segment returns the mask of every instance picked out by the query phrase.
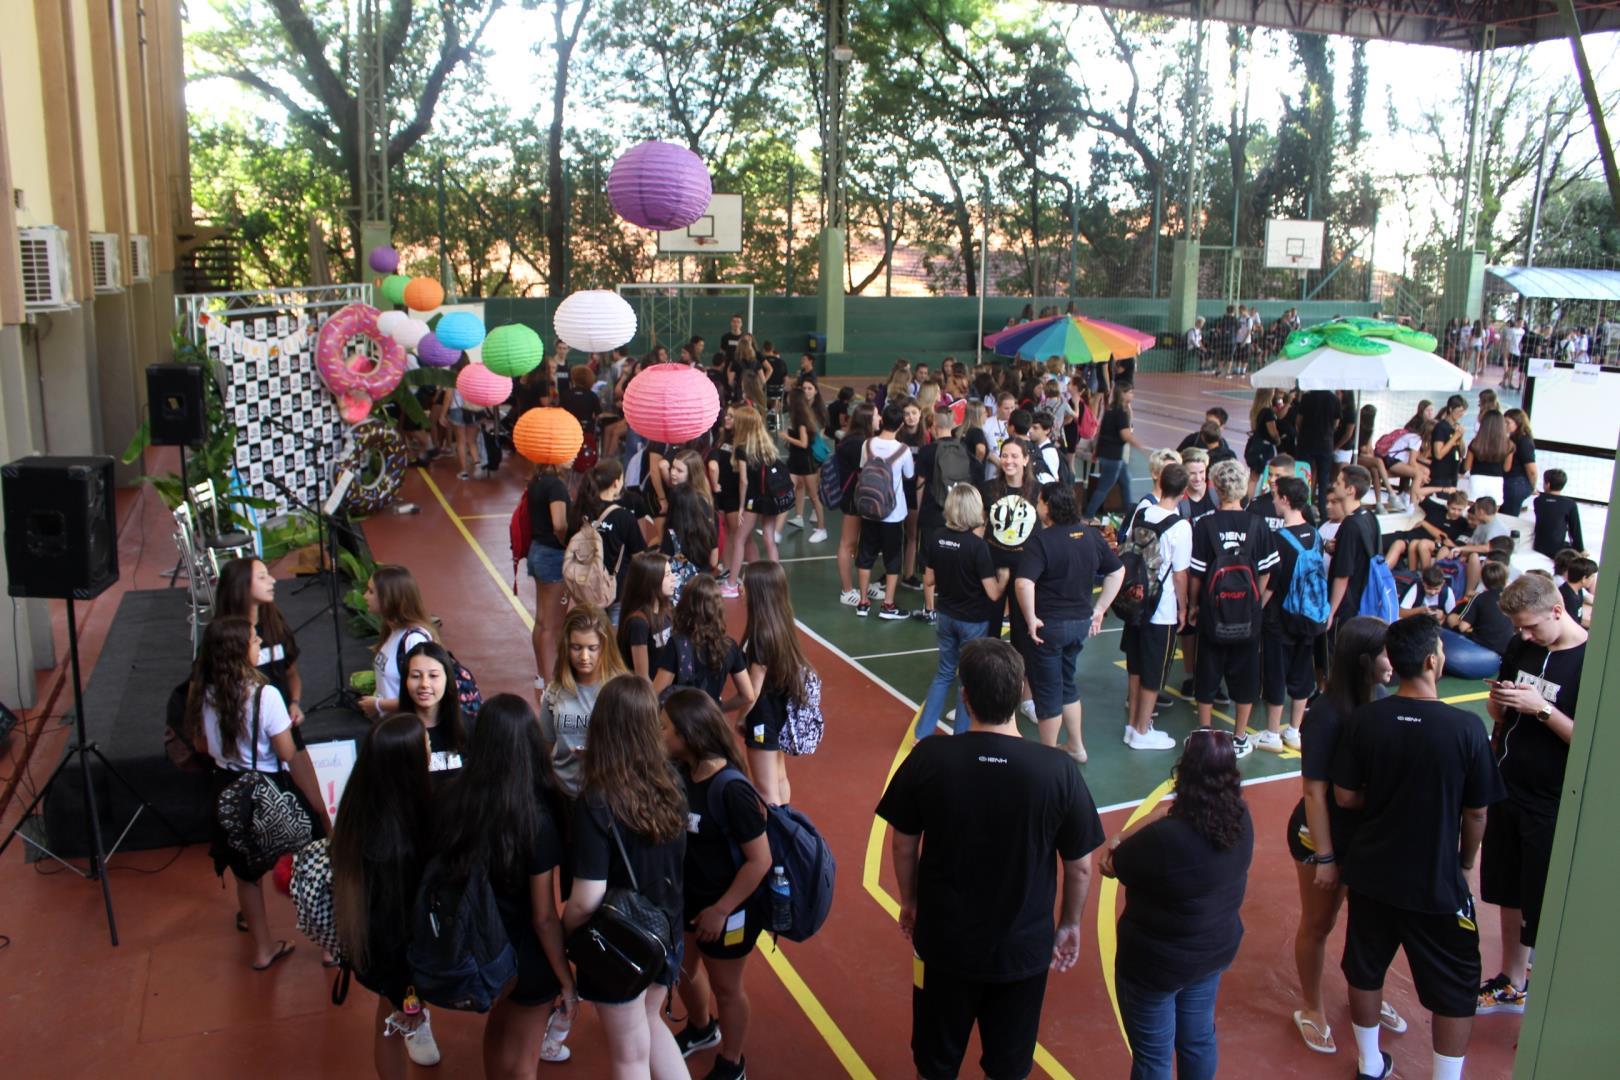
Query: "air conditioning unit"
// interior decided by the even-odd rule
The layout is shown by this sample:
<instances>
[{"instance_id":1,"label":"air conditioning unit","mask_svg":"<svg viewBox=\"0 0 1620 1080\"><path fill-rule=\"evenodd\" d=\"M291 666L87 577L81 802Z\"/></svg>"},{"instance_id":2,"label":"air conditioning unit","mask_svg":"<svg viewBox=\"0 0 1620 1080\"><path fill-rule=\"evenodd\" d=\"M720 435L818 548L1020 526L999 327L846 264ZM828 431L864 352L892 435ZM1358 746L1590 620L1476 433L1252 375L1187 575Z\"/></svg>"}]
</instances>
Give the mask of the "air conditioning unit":
<instances>
[{"instance_id":1,"label":"air conditioning unit","mask_svg":"<svg viewBox=\"0 0 1620 1080\"><path fill-rule=\"evenodd\" d=\"M97 293L114 293L122 291L121 260L117 235L108 233L90 233L90 260L92 289Z\"/></svg>"},{"instance_id":2,"label":"air conditioning unit","mask_svg":"<svg viewBox=\"0 0 1620 1080\"><path fill-rule=\"evenodd\" d=\"M146 283L151 281L151 251L150 238L145 235L132 235L129 239L130 251L131 279L132 283Z\"/></svg>"},{"instance_id":3,"label":"air conditioning unit","mask_svg":"<svg viewBox=\"0 0 1620 1080\"><path fill-rule=\"evenodd\" d=\"M55 226L38 226L18 229L20 260L25 309L31 312L62 310L77 306L73 299L72 278L69 247L65 230Z\"/></svg>"}]
</instances>

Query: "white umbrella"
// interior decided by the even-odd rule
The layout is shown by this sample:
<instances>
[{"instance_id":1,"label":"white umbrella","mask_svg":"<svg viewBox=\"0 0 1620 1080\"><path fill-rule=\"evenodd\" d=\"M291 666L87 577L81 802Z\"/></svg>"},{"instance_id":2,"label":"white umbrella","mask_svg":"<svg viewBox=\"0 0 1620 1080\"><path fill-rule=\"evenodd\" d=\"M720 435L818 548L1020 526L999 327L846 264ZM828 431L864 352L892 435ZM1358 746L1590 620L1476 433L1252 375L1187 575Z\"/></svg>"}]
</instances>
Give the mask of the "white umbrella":
<instances>
[{"instance_id":1,"label":"white umbrella","mask_svg":"<svg viewBox=\"0 0 1620 1080\"><path fill-rule=\"evenodd\" d=\"M1472 387L1472 376L1433 353L1420 350L1393 340L1383 340L1389 351L1374 355L1352 354L1324 344L1297 358L1274 362L1252 375L1250 381L1254 388L1272 388L1314 390L1465 392Z\"/></svg>"}]
</instances>

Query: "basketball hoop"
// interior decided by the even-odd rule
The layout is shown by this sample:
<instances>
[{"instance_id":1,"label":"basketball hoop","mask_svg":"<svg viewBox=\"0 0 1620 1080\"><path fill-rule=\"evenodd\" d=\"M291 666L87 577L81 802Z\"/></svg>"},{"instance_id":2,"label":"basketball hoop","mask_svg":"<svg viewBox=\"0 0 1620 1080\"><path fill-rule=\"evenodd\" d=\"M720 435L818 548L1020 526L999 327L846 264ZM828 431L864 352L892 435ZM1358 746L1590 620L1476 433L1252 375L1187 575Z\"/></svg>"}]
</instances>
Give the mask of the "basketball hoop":
<instances>
[{"instance_id":1,"label":"basketball hoop","mask_svg":"<svg viewBox=\"0 0 1620 1080\"><path fill-rule=\"evenodd\" d=\"M692 236L690 239L700 247L714 245L718 244L718 239L712 236Z\"/></svg>"}]
</instances>

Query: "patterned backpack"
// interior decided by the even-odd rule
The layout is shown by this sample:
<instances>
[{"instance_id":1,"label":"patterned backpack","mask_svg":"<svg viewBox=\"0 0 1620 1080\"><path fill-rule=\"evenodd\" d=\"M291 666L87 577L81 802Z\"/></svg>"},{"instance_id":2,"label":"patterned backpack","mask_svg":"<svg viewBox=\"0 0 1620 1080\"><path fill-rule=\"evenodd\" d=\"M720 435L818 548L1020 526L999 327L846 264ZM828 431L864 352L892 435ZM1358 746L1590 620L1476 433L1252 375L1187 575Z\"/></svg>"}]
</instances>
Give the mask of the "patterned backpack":
<instances>
[{"instance_id":1,"label":"patterned backpack","mask_svg":"<svg viewBox=\"0 0 1620 1080\"><path fill-rule=\"evenodd\" d=\"M241 860L245 877L252 879L269 871L283 854L298 850L309 843L312 833L311 820L294 794L278 787L269 776L256 768L260 725L260 701L263 691L261 686L254 698L251 734L253 753L250 769L240 773L221 791L216 803L216 815L229 847Z\"/></svg>"},{"instance_id":2,"label":"patterned backpack","mask_svg":"<svg viewBox=\"0 0 1620 1080\"><path fill-rule=\"evenodd\" d=\"M289 889L296 916L296 927L314 943L337 959L342 959L336 924L332 887L332 870L327 838L322 838L309 844L294 855L292 874Z\"/></svg>"},{"instance_id":3,"label":"patterned backpack","mask_svg":"<svg viewBox=\"0 0 1620 1080\"><path fill-rule=\"evenodd\" d=\"M824 718L821 706L821 681L816 671L807 668L805 672L804 695L802 703L789 696L786 712L786 720L779 737L780 748L791 756L806 756L816 752L824 732Z\"/></svg>"}]
</instances>

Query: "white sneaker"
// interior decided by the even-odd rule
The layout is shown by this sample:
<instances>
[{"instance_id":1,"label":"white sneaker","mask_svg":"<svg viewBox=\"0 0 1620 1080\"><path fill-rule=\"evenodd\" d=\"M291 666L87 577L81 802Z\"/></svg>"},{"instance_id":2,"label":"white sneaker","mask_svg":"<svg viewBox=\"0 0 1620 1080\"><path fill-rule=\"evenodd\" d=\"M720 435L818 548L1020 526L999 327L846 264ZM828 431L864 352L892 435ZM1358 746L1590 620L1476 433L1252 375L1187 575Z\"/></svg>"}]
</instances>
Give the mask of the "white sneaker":
<instances>
[{"instance_id":1,"label":"white sneaker","mask_svg":"<svg viewBox=\"0 0 1620 1080\"><path fill-rule=\"evenodd\" d=\"M867 590L867 598L874 600L882 600L886 595L884 586L880 584L870 584Z\"/></svg>"},{"instance_id":2,"label":"white sneaker","mask_svg":"<svg viewBox=\"0 0 1620 1080\"><path fill-rule=\"evenodd\" d=\"M1036 713L1034 703L1032 699L1026 699L1020 703L1020 709L1032 723L1038 723L1038 719Z\"/></svg>"},{"instance_id":3,"label":"white sneaker","mask_svg":"<svg viewBox=\"0 0 1620 1080\"><path fill-rule=\"evenodd\" d=\"M840 593L840 603L847 606L855 606L859 604L861 599L858 589L851 588Z\"/></svg>"},{"instance_id":4,"label":"white sneaker","mask_svg":"<svg viewBox=\"0 0 1620 1080\"><path fill-rule=\"evenodd\" d=\"M817 528L811 532L808 538L808 543L814 544L823 542L827 540L828 534L826 530L822 528Z\"/></svg>"},{"instance_id":5,"label":"white sneaker","mask_svg":"<svg viewBox=\"0 0 1620 1080\"><path fill-rule=\"evenodd\" d=\"M1291 750L1297 751L1301 749L1301 738L1299 729L1291 724L1282 728L1280 737L1284 746Z\"/></svg>"},{"instance_id":6,"label":"white sneaker","mask_svg":"<svg viewBox=\"0 0 1620 1080\"><path fill-rule=\"evenodd\" d=\"M548 1063L562 1063L568 1061L571 1057L570 1047L549 1037L544 1040L540 1056L540 1061Z\"/></svg>"},{"instance_id":7,"label":"white sneaker","mask_svg":"<svg viewBox=\"0 0 1620 1080\"><path fill-rule=\"evenodd\" d=\"M1125 741L1126 746L1133 750L1170 750L1176 747L1176 740L1167 733L1161 732L1150 728L1147 732L1139 733L1132 729L1128 729Z\"/></svg>"},{"instance_id":8,"label":"white sneaker","mask_svg":"<svg viewBox=\"0 0 1620 1080\"><path fill-rule=\"evenodd\" d=\"M774 543L780 544L783 539L783 532L779 529L774 532Z\"/></svg>"},{"instance_id":9,"label":"white sneaker","mask_svg":"<svg viewBox=\"0 0 1620 1080\"><path fill-rule=\"evenodd\" d=\"M1132 726L1128 722L1124 725L1123 742L1128 746L1130 745L1133 732Z\"/></svg>"},{"instance_id":10,"label":"white sneaker","mask_svg":"<svg viewBox=\"0 0 1620 1080\"><path fill-rule=\"evenodd\" d=\"M420 1024L411 1032L400 1029L408 1056L412 1062L421 1067L430 1067L438 1065L441 1059L441 1053L432 1032L429 1011L424 1007Z\"/></svg>"},{"instance_id":11,"label":"white sneaker","mask_svg":"<svg viewBox=\"0 0 1620 1080\"><path fill-rule=\"evenodd\" d=\"M785 525L787 525L802 529L806 526L802 515L785 518Z\"/></svg>"},{"instance_id":12,"label":"white sneaker","mask_svg":"<svg viewBox=\"0 0 1620 1080\"><path fill-rule=\"evenodd\" d=\"M1268 731L1257 732L1251 739L1254 748L1270 752L1279 753L1285 748L1281 735L1277 732Z\"/></svg>"}]
</instances>

